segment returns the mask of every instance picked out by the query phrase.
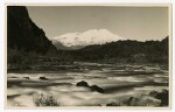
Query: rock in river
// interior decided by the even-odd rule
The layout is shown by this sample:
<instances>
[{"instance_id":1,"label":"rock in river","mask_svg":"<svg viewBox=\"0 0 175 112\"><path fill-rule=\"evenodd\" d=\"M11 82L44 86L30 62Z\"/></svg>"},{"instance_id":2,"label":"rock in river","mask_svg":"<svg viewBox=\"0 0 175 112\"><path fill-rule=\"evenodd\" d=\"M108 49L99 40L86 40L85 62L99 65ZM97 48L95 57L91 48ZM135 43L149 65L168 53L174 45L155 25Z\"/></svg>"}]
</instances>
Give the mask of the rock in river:
<instances>
[{"instance_id":1,"label":"rock in river","mask_svg":"<svg viewBox=\"0 0 175 112\"><path fill-rule=\"evenodd\" d=\"M76 85L76 86L89 87L88 83L84 81L80 81L82 82L78 82Z\"/></svg>"},{"instance_id":2,"label":"rock in river","mask_svg":"<svg viewBox=\"0 0 175 112\"><path fill-rule=\"evenodd\" d=\"M96 85L93 85L90 87L91 91L96 91L100 93L104 93L104 89L103 89Z\"/></svg>"},{"instance_id":3,"label":"rock in river","mask_svg":"<svg viewBox=\"0 0 175 112\"><path fill-rule=\"evenodd\" d=\"M39 77L39 79L44 80L49 80L47 78L42 76L43 77Z\"/></svg>"}]
</instances>

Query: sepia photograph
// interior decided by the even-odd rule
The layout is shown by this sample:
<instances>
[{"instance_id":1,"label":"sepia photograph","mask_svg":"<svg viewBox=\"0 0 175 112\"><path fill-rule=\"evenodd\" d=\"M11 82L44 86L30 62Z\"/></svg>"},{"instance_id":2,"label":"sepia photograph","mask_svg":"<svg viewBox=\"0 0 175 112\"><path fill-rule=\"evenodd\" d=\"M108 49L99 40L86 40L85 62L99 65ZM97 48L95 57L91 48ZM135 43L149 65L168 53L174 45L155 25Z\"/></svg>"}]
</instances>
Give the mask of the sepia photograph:
<instances>
[{"instance_id":1,"label":"sepia photograph","mask_svg":"<svg viewBox=\"0 0 175 112\"><path fill-rule=\"evenodd\" d=\"M6 103L7 107L84 107L141 107L170 107L170 82L169 77L171 76L170 67L170 50L171 46L170 42L171 38L170 27L170 6L83 6L11 6L6 6L7 32L7 72Z\"/></svg>"}]
</instances>

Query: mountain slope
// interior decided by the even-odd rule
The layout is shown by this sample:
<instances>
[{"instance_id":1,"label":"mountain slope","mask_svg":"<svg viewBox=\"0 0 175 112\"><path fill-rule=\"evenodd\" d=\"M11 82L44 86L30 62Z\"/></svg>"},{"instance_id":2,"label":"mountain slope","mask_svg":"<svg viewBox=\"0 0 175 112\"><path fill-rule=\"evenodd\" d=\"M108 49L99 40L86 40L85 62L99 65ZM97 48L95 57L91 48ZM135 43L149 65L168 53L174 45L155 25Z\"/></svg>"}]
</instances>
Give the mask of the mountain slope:
<instances>
[{"instance_id":1,"label":"mountain slope","mask_svg":"<svg viewBox=\"0 0 175 112\"><path fill-rule=\"evenodd\" d=\"M53 41L55 45L59 50L59 46L60 44L58 43L61 43L66 47L72 48L70 47L77 48L82 48L89 45L100 44L104 44L108 42L118 41L119 40L123 40L123 38L115 34L114 34L106 29L92 29L84 32L79 33L81 32L70 33L64 34L57 37L54 37Z\"/></svg>"},{"instance_id":2,"label":"mountain slope","mask_svg":"<svg viewBox=\"0 0 175 112\"><path fill-rule=\"evenodd\" d=\"M10 51L9 50L14 49L18 50L19 51L30 52L34 52L38 54L56 54L57 50L56 49L48 39L45 35L44 31L35 24L30 18L26 7L20 6L8 6L7 11L7 39L8 51L8 55L10 55Z\"/></svg>"},{"instance_id":3,"label":"mountain slope","mask_svg":"<svg viewBox=\"0 0 175 112\"><path fill-rule=\"evenodd\" d=\"M167 37L161 41L149 41L143 42L128 40L113 42L108 43L101 45L93 45L87 46L81 49L74 51L61 51L64 52L64 58L68 56L70 60L70 56L73 60L73 61L77 60L78 61L91 61L95 62L114 63L163 63L168 64L168 37Z\"/></svg>"},{"instance_id":4,"label":"mountain slope","mask_svg":"<svg viewBox=\"0 0 175 112\"><path fill-rule=\"evenodd\" d=\"M55 46L58 50L77 50L83 48L85 46L69 46L71 47L63 45L61 42L57 41L52 41Z\"/></svg>"}]
</instances>

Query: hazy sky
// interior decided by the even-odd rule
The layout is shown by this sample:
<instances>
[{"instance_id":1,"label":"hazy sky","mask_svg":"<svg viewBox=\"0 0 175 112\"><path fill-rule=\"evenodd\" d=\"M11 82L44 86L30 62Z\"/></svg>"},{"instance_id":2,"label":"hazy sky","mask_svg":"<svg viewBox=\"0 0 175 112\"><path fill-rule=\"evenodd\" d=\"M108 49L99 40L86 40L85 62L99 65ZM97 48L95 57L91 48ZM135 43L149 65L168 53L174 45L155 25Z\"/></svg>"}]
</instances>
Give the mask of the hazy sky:
<instances>
[{"instance_id":1,"label":"hazy sky","mask_svg":"<svg viewBox=\"0 0 175 112\"><path fill-rule=\"evenodd\" d=\"M29 14L33 21L46 32L46 35L51 39L56 36L62 35L66 33L80 32L84 32L91 29L106 29L113 33L118 35L124 38L130 39L141 40L146 40L155 39L153 40L161 39L168 35L168 8L166 7L111 7L95 6L97 7L89 6L84 7L70 6L59 6L55 7L51 6L29 6L31 7L27 7L29 12Z\"/></svg>"}]
</instances>

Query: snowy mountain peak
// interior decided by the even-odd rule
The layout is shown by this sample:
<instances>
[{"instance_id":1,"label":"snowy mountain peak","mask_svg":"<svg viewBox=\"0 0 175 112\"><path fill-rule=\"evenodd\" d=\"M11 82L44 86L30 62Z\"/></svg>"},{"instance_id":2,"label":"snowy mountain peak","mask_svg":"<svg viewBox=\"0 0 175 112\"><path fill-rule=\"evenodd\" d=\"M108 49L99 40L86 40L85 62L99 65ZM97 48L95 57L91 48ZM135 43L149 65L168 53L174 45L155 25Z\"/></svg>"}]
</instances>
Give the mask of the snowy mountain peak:
<instances>
[{"instance_id":1,"label":"snowy mountain peak","mask_svg":"<svg viewBox=\"0 0 175 112\"><path fill-rule=\"evenodd\" d=\"M54 43L57 41L62 43L63 45L68 47L75 46L84 46L98 44L103 44L109 42L121 40L123 40L123 38L115 34L114 34L108 30L106 29L92 29L81 33L80 32L68 33L58 36L53 39Z\"/></svg>"}]
</instances>

